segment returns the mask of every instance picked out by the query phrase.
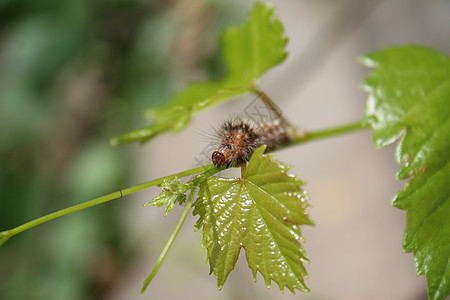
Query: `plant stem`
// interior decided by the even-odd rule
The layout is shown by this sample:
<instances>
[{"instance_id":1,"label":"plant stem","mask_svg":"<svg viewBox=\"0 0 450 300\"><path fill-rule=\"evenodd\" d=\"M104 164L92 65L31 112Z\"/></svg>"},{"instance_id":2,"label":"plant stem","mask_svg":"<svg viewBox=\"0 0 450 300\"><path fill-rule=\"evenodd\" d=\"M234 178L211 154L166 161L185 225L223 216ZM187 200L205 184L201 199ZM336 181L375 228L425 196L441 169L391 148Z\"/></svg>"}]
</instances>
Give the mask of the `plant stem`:
<instances>
[{"instance_id":1,"label":"plant stem","mask_svg":"<svg viewBox=\"0 0 450 300\"><path fill-rule=\"evenodd\" d=\"M210 164L163 177L131 187L102 196L76 205L57 211L33 220L12 229L0 232L0 246L6 242L10 237L41 224L68 214L72 213L122 197L162 183L166 180L170 180L176 177L183 177L199 173L203 171L208 174L212 170L216 172L220 171L220 169L216 169L212 164Z\"/></svg>"},{"instance_id":2,"label":"plant stem","mask_svg":"<svg viewBox=\"0 0 450 300\"><path fill-rule=\"evenodd\" d=\"M151 272L148 277L144 280L142 289L141 290L141 294L143 294L154 277L158 271L167 254L171 247L181 228L186 218L188 213L192 207L193 203L193 199L197 185L191 189L191 190L186 206L183 211L171 235L164 248L160 254Z\"/></svg>"},{"instance_id":3,"label":"plant stem","mask_svg":"<svg viewBox=\"0 0 450 300\"><path fill-rule=\"evenodd\" d=\"M361 121L357 122L356 122L348 124L342 126L334 127L322 130L308 133L306 133L306 138L308 141L325 138L344 134L363 129L365 129L370 128L368 124Z\"/></svg>"},{"instance_id":4,"label":"plant stem","mask_svg":"<svg viewBox=\"0 0 450 300\"><path fill-rule=\"evenodd\" d=\"M195 178L191 182L192 186L189 197L186 203L186 206L183 211L171 235L154 266L151 272L148 277L144 280L142 289L140 290L142 295L158 271L160 267L172 245L182 226L183 225L188 213L192 207L193 203L193 198L196 190L199 185L204 181L214 174L226 168L211 168L201 174Z\"/></svg>"},{"instance_id":5,"label":"plant stem","mask_svg":"<svg viewBox=\"0 0 450 300\"><path fill-rule=\"evenodd\" d=\"M4 232L0 233L0 248L11 236L5 234L4 236L3 233Z\"/></svg>"},{"instance_id":6,"label":"plant stem","mask_svg":"<svg viewBox=\"0 0 450 300\"><path fill-rule=\"evenodd\" d=\"M280 110L266 93L261 90L260 88L253 84L250 88L251 91L257 94L267 107L273 112L286 128L293 129L295 128L283 115Z\"/></svg>"},{"instance_id":7,"label":"plant stem","mask_svg":"<svg viewBox=\"0 0 450 300\"><path fill-rule=\"evenodd\" d=\"M296 145L309 141L338 135L361 129L368 127L368 124L361 121L337 127L333 127L328 129L323 130L309 133L305 133L294 126L284 117L282 113L268 95L264 92L256 85L252 85L248 88L254 93L257 94L264 103L277 117L288 130L292 135L292 140L281 146L276 149L284 148L289 146Z\"/></svg>"},{"instance_id":8,"label":"plant stem","mask_svg":"<svg viewBox=\"0 0 450 300\"><path fill-rule=\"evenodd\" d=\"M293 146L316 140L337 136L359 130L365 129L369 127L368 124L362 121L358 121L360 122L356 122L344 125L311 132L307 132L294 138L290 141L284 144L279 146L276 150Z\"/></svg>"}]
</instances>

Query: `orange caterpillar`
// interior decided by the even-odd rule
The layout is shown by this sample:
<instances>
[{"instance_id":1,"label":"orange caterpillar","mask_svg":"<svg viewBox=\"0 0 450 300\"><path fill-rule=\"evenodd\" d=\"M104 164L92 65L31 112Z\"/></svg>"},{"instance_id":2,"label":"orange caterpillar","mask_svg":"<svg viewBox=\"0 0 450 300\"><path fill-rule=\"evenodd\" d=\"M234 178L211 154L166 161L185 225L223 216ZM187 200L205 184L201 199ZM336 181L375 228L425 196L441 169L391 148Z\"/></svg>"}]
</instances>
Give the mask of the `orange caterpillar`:
<instances>
[{"instance_id":1,"label":"orange caterpillar","mask_svg":"<svg viewBox=\"0 0 450 300\"><path fill-rule=\"evenodd\" d=\"M220 145L217 150L212 153L212 162L217 168L224 166L228 167L232 166L236 166L249 161L254 151L259 147L265 144L267 146L266 150L272 150L282 143L287 142L291 139L286 129L279 120L268 122L258 125L252 125L248 122L238 119L233 121L229 121L223 124L216 132L220 141Z\"/></svg>"}]
</instances>

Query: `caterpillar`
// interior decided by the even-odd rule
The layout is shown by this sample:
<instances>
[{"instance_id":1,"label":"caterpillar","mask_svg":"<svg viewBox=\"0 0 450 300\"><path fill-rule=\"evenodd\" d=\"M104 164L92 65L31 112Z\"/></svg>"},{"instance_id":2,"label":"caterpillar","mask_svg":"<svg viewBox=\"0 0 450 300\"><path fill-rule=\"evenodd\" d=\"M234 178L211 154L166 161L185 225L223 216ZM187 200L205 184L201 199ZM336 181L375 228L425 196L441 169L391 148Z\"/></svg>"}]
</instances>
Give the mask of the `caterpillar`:
<instances>
[{"instance_id":1,"label":"caterpillar","mask_svg":"<svg viewBox=\"0 0 450 300\"><path fill-rule=\"evenodd\" d=\"M218 149L212 153L212 162L218 168L223 166L230 167L240 165L249 161L254 151L259 147L265 144L267 146L266 151L274 149L281 144L289 141L291 138L285 126L278 120L266 122L259 124L255 124L245 121L238 117L237 119L225 122L216 132L220 142Z\"/></svg>"}]
</instances>

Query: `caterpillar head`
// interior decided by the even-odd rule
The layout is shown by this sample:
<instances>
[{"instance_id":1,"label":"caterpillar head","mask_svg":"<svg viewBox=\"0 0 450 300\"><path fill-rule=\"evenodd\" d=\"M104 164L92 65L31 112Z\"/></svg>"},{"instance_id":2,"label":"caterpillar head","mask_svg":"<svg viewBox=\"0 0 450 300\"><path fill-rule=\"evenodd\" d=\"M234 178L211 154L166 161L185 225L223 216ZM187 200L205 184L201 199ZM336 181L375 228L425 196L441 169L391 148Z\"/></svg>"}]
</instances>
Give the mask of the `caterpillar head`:
<instances>
[{"instance_id":1,"label":"caterpillar head","mask_svg":"<svg viewBox=\"0 0 450 300\"><path fill-rule=\"evenodd\" d=\"M214 151L212 154L212 161L215 166L215 167L219 168L223 166L226 162L227 160L226 155L219 151ZM220 151L220 148L219 149Z\"/></svg>"}]
</instances>

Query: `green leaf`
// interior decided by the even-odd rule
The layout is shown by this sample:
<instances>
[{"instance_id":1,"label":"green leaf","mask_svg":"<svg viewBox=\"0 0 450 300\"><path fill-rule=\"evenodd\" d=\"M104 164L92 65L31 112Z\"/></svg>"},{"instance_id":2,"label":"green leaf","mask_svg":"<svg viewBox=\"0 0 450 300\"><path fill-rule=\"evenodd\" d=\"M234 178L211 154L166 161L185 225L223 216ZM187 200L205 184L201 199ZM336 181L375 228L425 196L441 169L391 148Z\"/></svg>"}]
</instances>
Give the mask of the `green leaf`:
<instances>
[{"instance_id":1,"label":"green leaf","mask_svg":"<svg viewBox=\"0 0 450 300\"><path fill-rule=\"evenodd\" d=\"M148 109L147 114L153 122L151 126L130 132L122 136L110 139L112 145L136 141L144 142L165 131L178 131L184 128L195 114L202 109L219 103L234 97L250 92L254 92L254 82L268 70L283 61L287 55L284 49L287 43L282 24L275 16L274 8L268 4L256 2L248 20L244 25L230 27L224 33L222 47L227 75L222 81L209 81L189 84L186 88L169 100L166 106Z\"/></svg>"},{"instance_id":2,"label":"green leaf","mask_svg":"<svg viewBox=\"0 0 450 300\"><path fill-rule=\"evenodd\" d=\"M269 69L280 63L286 58L287 54L284 50L287 43L287 39L284 35L284 30L281 21L275 17L275 12L271 4L256 2L249 21L242 26L236 26L228 28L224 33L223 44L223 49L226 65L229 71L229 81L245 86L250 84L265 73Z\"/></svg>"},{"instance_id":3,"label":"green leaf","mask_svg":"<svg viewBox=\"0 0 450 300\"><path fill-rule=\"evenodd\" d=\"M199 215L199 219L196 224L197 231L203 225L203 247L206 248L211 270L217 278L217 285L220 290L237 261L241 246L245 249L248 264L252 271L256 282L257 269L263 276L267 287L271 286L271 280L275 280L282 292L285 286L293 292L297 289L304 291L309 291L302 280L308 275L303 265L307 260L299 241L303 241L299 225L304 224L313 224L307 215L307 193L300 188L304 183L295 176L287 174L288 168L270 156L263 155L266 146L262 146L255 151L242 178L221 178L213 177L202 183L197 200L194 204L194 215Z\"/></svg>"},{"instance_id":4,"label":"green leaf","mask_svg":"<svg viewBox=\"0 0 450 300\"><path fill-rule=\"evenodd\" d=\"M146 207L150 206L156 206L160 207L165 205L165 217L173 210L174 204L178 202L180 205L186 201L186 192L192 187L186 184L182 184L177 176L171 180L166 180L159 186L162 191L158 196L154 198L149 202L143 205Z\"/></svg>"},{"instance_id":5,"label":"green leaf","mask_svg":"<svg viewBox=\"0 0 450 300\"><path fill-rule=\"evenodd\" d=\"M450 58L440 52L423 47L409 45L401 47L389 48L370 54L362 58L363 64L375 69L362 87L370 93L365 118L370 124L373 130L374 142L377 147L382 147L399 140L396 155L397 160L401 167L397 175L398 179L409 179L393 201L393 206L407 210L407 223L404 237L403 248L405 252L413 252L416 260L417 274L427 274L429 299L445 299L450 293Z\"/></svg>"}]
</instances>

